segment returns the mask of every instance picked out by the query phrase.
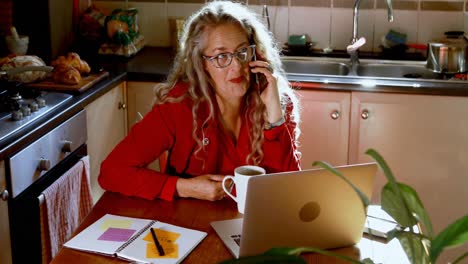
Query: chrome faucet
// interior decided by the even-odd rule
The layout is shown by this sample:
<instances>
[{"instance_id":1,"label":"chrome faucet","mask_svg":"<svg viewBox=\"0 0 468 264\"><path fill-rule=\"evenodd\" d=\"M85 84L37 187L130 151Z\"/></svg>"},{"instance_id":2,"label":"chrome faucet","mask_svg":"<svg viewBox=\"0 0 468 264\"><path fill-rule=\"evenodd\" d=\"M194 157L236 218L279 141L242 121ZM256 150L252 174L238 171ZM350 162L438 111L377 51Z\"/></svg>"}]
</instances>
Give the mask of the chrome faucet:
<instances>
[{"instance_id":1,"label":"chrome faucet","mask_svg":"<svg viewBox=\"0 0 468 264\"><path fill-rule=\"evenodd\" d=\"M358 51L366 42L366 39L363 37L358 37L358 25L359 7L361 0L355 0L353 8L353 32L351 42L347 47L347 51L350 56L352 69L353 69L354 73L358 64L359 64ZM393 22L393 13L392 0L386 0L388 17L388 22Z\"/></svg>"},{"instance_id":2,"label":"chrome faucet","mask_svg":"<svg viewBox=\"0 0 468 264\"><path fill-rule=\"evenodd\" d=\"M263 1L262 14L262 18L266 18L268 30L271 30L270 21L270 19L268 11L267 2L269 0L263 0L262 3Z\"/></svg>"}]
</instances>

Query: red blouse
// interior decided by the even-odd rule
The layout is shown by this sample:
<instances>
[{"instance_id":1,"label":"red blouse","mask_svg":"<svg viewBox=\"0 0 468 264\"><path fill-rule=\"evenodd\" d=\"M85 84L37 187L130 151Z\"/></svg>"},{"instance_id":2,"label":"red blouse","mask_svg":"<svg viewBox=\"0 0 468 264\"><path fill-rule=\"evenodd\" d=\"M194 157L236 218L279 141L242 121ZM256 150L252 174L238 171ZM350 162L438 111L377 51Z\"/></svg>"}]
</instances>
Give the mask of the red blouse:
<instances>
[{"instance_id":1,"label":"red blouse","mask_svg":"<svg viewBox=\"0 0 468 264\"><path fill-rule=\"evenodd\" d=\"M113 150L103 162L98 180L102 188L130 196L136 196L148 199L160 198L171 201L174 196L178 177L191 177L208 174L232 175L234 168L246 164L246 158L250 151L250 146L248 129L249 123L248 119L243 119L236 145L227 134L222 125L217 119L210 122L204 130L204 148L195 155L198 145L192 137L192 100L188 97L180 102L172 103L156 104L151 111L139 122L134 125L129 133ZM260 166L266 169L267 173L296 170L300 170L299 159L296 153L296 148L293 130L296 124L290 120L287 113L285 124L265 131L263 144L264 158ZM169 151L167 168L164 173L155 171L147 168L148 164L155 161L165 150ZM188 84L179 83L170 92L170 96L177 97L187 93ZM207 105L200 105L197 120L201 125L209 113Z\"/></svg>"}]
</instances>

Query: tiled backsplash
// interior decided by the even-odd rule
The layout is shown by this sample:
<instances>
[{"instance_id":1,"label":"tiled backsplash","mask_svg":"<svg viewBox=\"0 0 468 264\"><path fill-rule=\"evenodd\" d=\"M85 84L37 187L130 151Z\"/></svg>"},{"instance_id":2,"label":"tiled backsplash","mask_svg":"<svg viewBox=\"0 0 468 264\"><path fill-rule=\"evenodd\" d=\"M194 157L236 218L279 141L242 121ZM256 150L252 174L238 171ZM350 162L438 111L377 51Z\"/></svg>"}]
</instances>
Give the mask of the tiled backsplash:
<instances>
[{"instance_id":1,"label":"tiled backsplash","mask_svg":"<svg viewBox=\"0 0 468 264\"><path fill-rule=\"evenodd\" d=\"M433 40L443 38L446 31L468 31L468 16L466 0L393 0L394 16L394 23L387 22L387 12L385 0L361 0L359 12L359 22L358 35L367 38L367 43L361 50L374 51L379 51L382 37L391 29L406 34L408 43L418 43L425 44ZM279 43L286 43L289 35L298 34L308 34L316 44L315 48L321 49L329 46L335 49L343 50L349 43L352 33L352 19L354 0L245 0L240 2L246 3L261 15L263 3L267 3L270 17L271 29ZM145 37L148 46L170 46L170 40L169 19L186 17L202 6L205 0L142 0L128 2L128 6L137 8L139 12L139 23L141 32ZM109 10L123 7L126 1L108 1L92 1L97 7Z\"/></svg>"}]
</instances>

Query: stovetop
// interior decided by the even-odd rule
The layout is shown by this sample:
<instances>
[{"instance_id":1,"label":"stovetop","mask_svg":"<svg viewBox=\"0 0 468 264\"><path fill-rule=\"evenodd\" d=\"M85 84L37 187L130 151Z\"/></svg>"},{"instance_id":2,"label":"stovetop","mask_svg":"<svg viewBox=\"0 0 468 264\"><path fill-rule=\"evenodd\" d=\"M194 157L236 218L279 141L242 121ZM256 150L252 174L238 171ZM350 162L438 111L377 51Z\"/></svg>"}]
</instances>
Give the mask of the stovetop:
<instances>
[{"instance_id":1,"label":"stovetop","mask_svg":"<svg viewBox=\"0 0 468 264\"><path fill-rule=\"evenodd\" d=\"M20 86L18 87L0 88L0 141L9 136L15 133L64 103L73 97L72 95L63 93L42 91L29 89L24 89Z\"/></svg>"}]
</instances>

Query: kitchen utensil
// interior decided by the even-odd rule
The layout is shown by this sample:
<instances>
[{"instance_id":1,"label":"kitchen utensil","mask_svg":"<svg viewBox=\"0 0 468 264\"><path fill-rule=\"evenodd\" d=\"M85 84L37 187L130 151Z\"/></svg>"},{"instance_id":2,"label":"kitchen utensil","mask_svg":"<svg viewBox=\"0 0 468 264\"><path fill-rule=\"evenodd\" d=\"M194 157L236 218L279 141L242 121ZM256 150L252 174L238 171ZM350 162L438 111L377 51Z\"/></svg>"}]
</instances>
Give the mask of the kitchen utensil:
<instances>
[{"instance_id":1,"label":"kitchen utensil","mask_svg":"<svg viewBox=\"0 0 468 264\"><path fill-rule=\"evenodd\" d=\"M307 55L311 49L315 46L316 43L312 42L307 42L303 45L291 45L287 43L286 46L287 48L292 54L297 55Z\"/></svg>"},{"instance_id":2,"label":"kitchen utensil","mask_svg":"<svg viewBox=\"0 0 468 264\"><path fill-rule=\"evenodd\" d=\"M312 48L316 43L310 41L310 37L306 34L302 34L300 35L292 35L288 37L288 42L284 44L288 50L294 55L307 55Z\"/></svg>"},{"instance_id":3,"label":"kitchen utensil","mask_svg":"<svg viewBox=\"0 0 468 264\"><path fill-rule=\"evenodd\" d=\"M427 50L427 46L426 44L414 43L407 43L406 45L410 48L418 50Z\"/></svg>"},{"instance_id":4,"label":"kitchen utensil","mask_svg":"<svg viewBox=\"0 0 468 264\"><path fill-rule=\"evenodd\" d=\"M464 38L463 33L455 37L451 34L447 34L452 32L446 32L447 37L446 39L436 42L428 43L427 60L426 67L430 70L434 72L446 74L450 74L461 73L468 71L468 41Z\"/></svg>"},{"instance_id":5,"label":"kitchen utensil","mask_svg":"<svg viewBox=\"0 0 468 264\"><path fill-rule=\"evenodd\" d=\"M49 72L53 71L54 68L51 66L24 66L26 67L12 68L5 70L0 70L0 75L5 76L3 75L9 76L25 72L30 71L42 71Z\"/></svg>"},{"instance_id":6,"label":"kitchen utensil","mask_svg":"<svg viewBox=\"0 0 468 264\"><path fill-rule=\"evenodd\" d=\"M11 27L10 32L11 30L11 34L10 36L6 36L5 39L8 49L11 53L18 55L24 55L27 53L29 41L29 37L27 36L19 36L17 32L15 27Z\"/></svg>"},{"instance_id":7,"label":"kitchen utensil","mask_svg":"<svg viewBox=\"0 0 468 264\"><path fill-rule=\"evenodd\" d=\"M300 35L293 35L289 36L288 41L288 45L298 46L302 46L307 44L306 43L310 40L309 39L308 35L304 34Z\"/></svg>"},{"instance_id":8,"label":"kitchen utensil","mask_svg":"<svg viewBox=\"0 0 468 264\"><path fill-rule=\"evenodd\" d=\"M49 72L53 71L54 68L50 66L26 66L22 67L12 68L1 70L0 71L0 78L5 79L8 81L12 80L14 81L18 81L16 77L17 75L25 72L40 71Z\"/></svg>"}]
</instances>

